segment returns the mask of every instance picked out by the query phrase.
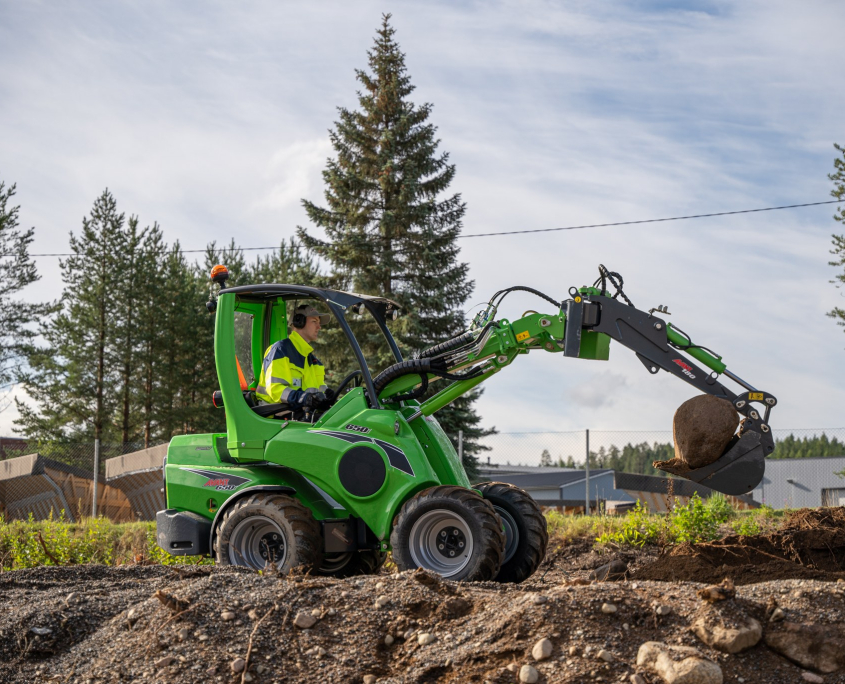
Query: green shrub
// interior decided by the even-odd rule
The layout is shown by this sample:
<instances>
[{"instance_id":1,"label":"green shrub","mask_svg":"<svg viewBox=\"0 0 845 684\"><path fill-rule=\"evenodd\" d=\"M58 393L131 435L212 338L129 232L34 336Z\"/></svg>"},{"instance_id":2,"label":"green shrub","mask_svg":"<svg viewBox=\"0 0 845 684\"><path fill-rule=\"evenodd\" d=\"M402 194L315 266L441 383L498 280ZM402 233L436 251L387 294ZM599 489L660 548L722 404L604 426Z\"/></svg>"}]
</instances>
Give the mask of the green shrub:
<instances>
[{"instance_id":1,"label":"green shrub","mask_svg":"<svg viewBox=\"0 0 845 684\"><path fill-rule=\"evenodd\" d=\"M621 525L619 529L602 533L595 540L600 544L614 543L641 547L649 543L654 543L658 540L662 525L660 520L648 512L638 499L633 509L626 514L621 520Z\"/></svg>"},{"instance_id":2,"label":"green shrub","mask_svg":"<svg viewBox=\"0 0 845 684\"><path fill-rule=\"evenodd\" d=\"M694 493L687 504L683 506L676 506L670 515L670 534L675 542L696 542L709 541L719 537L718 527L719 522L705 504L698 494Z\"/></svg>"},{"instance_id":3,"label":"green shrub","mask_svg":"<svg viewBox=\"0 0 845 684\"><path fill-rule=\"evenodd\" d=\"M762 530L757 516L753 515L743 515L734 520L731 526L735 534L742 536L747 536L759 534Z\"/></svg>"},{"instance_id":4,"label":"green shrub","mask_svg":"<svg viewBox=\"0 0 845 684\"><path fill-rule=\"evenodd\" d=\"M708 512L715 521L720 524L728 521L735 517L736 512L732 505L724 494L716 492L706 501L705 506Z\"/></svg>"}]
</instances>

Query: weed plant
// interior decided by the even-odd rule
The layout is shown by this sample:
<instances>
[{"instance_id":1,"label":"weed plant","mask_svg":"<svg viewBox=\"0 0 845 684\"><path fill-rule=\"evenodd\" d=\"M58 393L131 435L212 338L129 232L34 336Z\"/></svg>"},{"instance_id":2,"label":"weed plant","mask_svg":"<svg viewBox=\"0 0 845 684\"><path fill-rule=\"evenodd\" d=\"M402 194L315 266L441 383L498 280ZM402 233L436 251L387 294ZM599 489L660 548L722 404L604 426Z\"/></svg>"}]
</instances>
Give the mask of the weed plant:
<instances>
[{"instance_id":1,"label":"weed plant","mask_svg":"<svg viewBox=\"0 0 845 684\"><path fill-rule=\"evenodd\" d=\"M742 511L735 509L725 495L717 494L704 501L696 492L685 505L677 505L667 514L651 514L638 501L633 510L623 517L615 528L608 528L595 536L598 545L643 546L647 544L663 543L704 542L716 540L730 534L743 536L759 534L774 529L777 515L770 507L764 506L753 511Z\"/></svg>"},{"instance_id":2,"label":"weed plant","mask_svg":"<svg viewBox=\"0 0 845 684\"><path fill-rule=\"evenodd\" d=\"M30 568L46 565L68 565L92 563L107 565L146 564L174 565L179 564L204 564L212 561L196 557L174 557L163 551L156 543L154 522L144 522L116 524L104 518L87 518L78 523L69 523L63 513L56 519L51 515L47 520L35 521L31 517L25 521L17 520L7 522L0 517L0 569L5 570Z\"/></svg>"}]
</instances>

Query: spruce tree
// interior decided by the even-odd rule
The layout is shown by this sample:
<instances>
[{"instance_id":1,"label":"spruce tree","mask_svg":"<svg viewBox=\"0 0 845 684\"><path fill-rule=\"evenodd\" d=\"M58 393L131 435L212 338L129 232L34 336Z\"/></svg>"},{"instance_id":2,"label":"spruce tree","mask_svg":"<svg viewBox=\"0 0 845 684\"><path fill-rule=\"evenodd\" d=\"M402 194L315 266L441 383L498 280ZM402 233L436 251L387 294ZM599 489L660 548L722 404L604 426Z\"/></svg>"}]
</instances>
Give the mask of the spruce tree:
<instances>
[{"instance_id":1,"label":"spruce tree","mask_svg":"<svg viewBox=\"0 0 845 684\"><path fill-rule=\"evenodd\" d=\"M299 227L302 243L332 265L335 286L367 294L382 295L398 301L404 313L391 327L403 354L428 347L463 331L466 323L462 309L474 286L468 277L468 264L459 261L457 241L466 207L459 194L445 195L456 174L447 153L438 151L437 128L428 121L433 105L416 105L408 99L414 90L388 14L384 16L372 49L368 51L369 71L355 70L362 89L358 94L359 110L338 108L339 118L329 136L336 156L328 161L324 173L326 207L302 200L311 223L323 230L327 239L318 239ZM493 431L482 430L472 406L480 391L466 395L438 413L438 420L454 440L461 429L464 434L465 466L471 475L475 470L478 438ZM373 370L379 370L393 361L386 346L376 333L360 325L355 330Z\"/></svg>"},{"instance_id":2,"label":"spruce tree","mask_svg":"<svg viewBox=\"0 0 845 684\"><path fill-rule=\"evenodd\" d=\"M10 203L15 194L16 185L8 187L0 180L0 412L8 405L8 394L19 379L24 366L24 361L34 339L37 322L50 311L50 305L24 302L15 298L23 289L39 279L35 264L29 254L29 247L33 240L34 228L22 231L18 227L19 207Z\"/></svg>"},{"instance_id":3,"label":"spruce tree","mask_svg":"<svg viewBox=\"0 0 845 684\"><path fill-rule=\"evenodd\" d=\"M317 263L313 254L293 237L286 242L282 241L277 251L266 256L258 255L254 263L248 266L249 281L253 283L265 283L292 284L319 287L324 283Z\"/></svg>"},{"instance_id":4,"label":"spruce tree","mask_svg":"<svg viewBox=\"0 0 845 684\"><path fill-rule=\"evenodd\" d=\"M834 183L834 189L830 192L834 199L845 200L845 148L835 144L835 149L841 153L841 158L834 158L834 173L828 174L828 178ZM830 261L830 265L839 268L845 267L845 234L837 235L832 235L833 248L829 251L834 256L834 260ZM838 306L826 314L835 319L838 325L845 326L845 309ZM834 220L845 225L845 204L841 204L834 216ZM839 288L845 284L845 268L841 273L837 274L832 282Z\"/></svg>"},{"instance_id":5,"label":"spruce tree","mask_svg":"<svg viewBox=\"0 0 845 684\"><path fill-rule=\"evenodd\" d=\"M118 385L118 403L116 421L120 436L120 443L125 445L138 437L139 412L137 408L139 383L137 378L140 352L138 316L146 280L152 280L153 274L141 249L148 229L139 229L137 216L131 216L123 233L119 252L116 256L120 265L117 272L118 281L114 288L114 309L109 313L115 325L107 344L109 361L119 374Z\"/></svg>"},{"instance_id":6,"label":"spruce tree","mask_svg":"<svg viewBox=\"0 0 845 684\"><path fill-rule=\"evenodd\" d=\"M119 373L112 364L108 349L117 337L118 321L123 312L118 310L119 290L122 276L120 270L125 247L124 214L118 214L114 197L106 189L95 202L89 217L84 218L80 236L70 235L70 248L74 255L60 262L64 285L60 312L40 325L40 333L46 345L30 352L28 369L23 382L26 392L40 406L38 411L18 401L20 416L17 422L27 436L41 440L61 441L115 438L112 421L119 396Z\"/></svg>"}]
</instances>

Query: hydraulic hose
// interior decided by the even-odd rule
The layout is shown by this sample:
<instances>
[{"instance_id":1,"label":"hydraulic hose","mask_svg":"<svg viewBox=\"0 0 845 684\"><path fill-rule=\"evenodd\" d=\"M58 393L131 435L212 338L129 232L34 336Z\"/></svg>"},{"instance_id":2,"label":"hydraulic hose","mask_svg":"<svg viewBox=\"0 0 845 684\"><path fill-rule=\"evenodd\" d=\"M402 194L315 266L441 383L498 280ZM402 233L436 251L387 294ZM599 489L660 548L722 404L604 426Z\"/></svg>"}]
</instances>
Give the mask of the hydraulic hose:
<instances>
[{"instance_id":1,"label":"hydraulic hose","mask_svg":"<svg viewBox=\"0 0 845 684\"><path fill-rule=\"evenodd\" d=\"M402 395L395 400L417 398L425 392L428 386L428 375L431 374L448 380L457 381L469 379L476 377L482 372L480 368L474 368L462 374L452 374L447 371L445 363L439 359L415 359L404 361L393 365L381 372L373 381L375 389L378 394L393 380L406 375L419 375L422 380L422 388L417 388L408 395Z\"/></svg>"},{"instance_id":2,"label":"hydraulic hose","mask_svg":"<svg viewBox=\"0 0 845 684\"><path fill-rule=\"evenodd\" d=\"M493 323L489 322L478 332L472 331L468 331L456 337L423 350L417 354L415 358L419 359L435 357L448 352L457 350L470 344L485 334L489 328L493 327Z\"/></svg>"},{"instance_id":3,"label":"hydraulic hose","mask_svg":"<svg viewBox=\"0 0 845 684\"><path fill-rule=\"evenodd\" d=\"M471 342L475 337L473 332L466 332L456 337L428 348L421 351L417 356L418 359L430 358L449 351L457 349Z\"/></svg>"}]
</instances>

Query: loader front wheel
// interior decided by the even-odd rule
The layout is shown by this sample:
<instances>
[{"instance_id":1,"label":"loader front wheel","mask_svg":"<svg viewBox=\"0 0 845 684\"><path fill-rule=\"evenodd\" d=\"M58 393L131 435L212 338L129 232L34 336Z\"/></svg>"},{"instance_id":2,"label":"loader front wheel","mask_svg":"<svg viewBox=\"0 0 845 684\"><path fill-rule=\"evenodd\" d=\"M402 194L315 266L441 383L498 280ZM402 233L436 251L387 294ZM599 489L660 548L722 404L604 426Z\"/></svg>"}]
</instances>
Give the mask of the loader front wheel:
<instances>
[{"instance_id":1,"label":"loader front wheel","mask_svg":"<svg viewBox=\"0 0 845 684\"><path fill-rule=\"evenodd\" d=\"M394 560L399 570L422 568L452 580L478 581L492 580L498 573L503 558L505 539L499 520L492 505L471 489L454 486L442 485L429 488L415 495L404 504L396 518L390 538Z\"/></svg>"},{"instance_id":2,"label":"loader front wheel","mask_svg":"<svg viewBox=\"0 0 845 684\"><path fill-rule=\"evenodd\" d=\"M289 496L271 493L257 493L242 498L233 504L223 515L215 533L214 548L216 562L220 565L244 566L257 570L264 570L275 566L275 572L284 573L296 567L314 568L319 567L322 561L320 527L308 508Z\"/></svg>"},{"instance_id":3,"label":"loader front wheel","mask_svg":"<svg viewBox=\"0 0 845 684\"><path fill-rule=\"evenodd\" d=\"M495 581L521 583L535 572L544 559L548 542L547 521L541 510L533 498L522 489L506 483L488 482L475 487L493 506L502 521L506 539L504 560Z\"/></svg>"}]
</instances>

